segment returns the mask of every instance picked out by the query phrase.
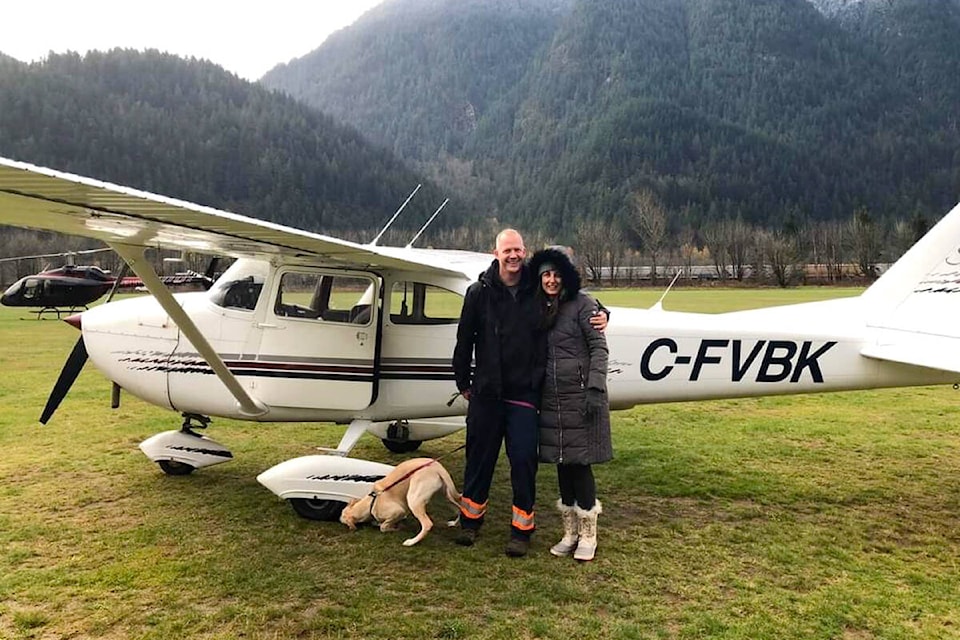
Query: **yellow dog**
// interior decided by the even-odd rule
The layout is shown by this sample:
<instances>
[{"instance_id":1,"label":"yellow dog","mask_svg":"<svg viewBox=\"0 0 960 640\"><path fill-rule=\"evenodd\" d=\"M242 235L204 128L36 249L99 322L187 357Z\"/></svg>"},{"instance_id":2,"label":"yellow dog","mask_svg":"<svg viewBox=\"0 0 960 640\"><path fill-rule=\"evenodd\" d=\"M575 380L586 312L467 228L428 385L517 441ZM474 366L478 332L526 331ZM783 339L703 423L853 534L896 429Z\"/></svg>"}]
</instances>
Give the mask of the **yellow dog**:
<instances>
[{"instance_id":1,"label":"yellow dog","mask_svg":"<svg viewBox=\"0 0 960 640\"><path fill-rule=\"evenodd\" d=\"M375 483L372 492L363 498L351 500L341 513L340 521L352 530L357 529L356 525L372 520L377 522L382 532L399 529L399 523L408 513L412 513L420 523L421 529L417 535L404 541L404 546L413 546L424 538L434 525L426 511L426 506L433 495L442 488L448 501L458 508L458 516L447 524L452 527L459 521L459 508L460 496L447 470L436 460L428 458L415 458L401 463L385 477Z\"/></svg>"}]
</instances>

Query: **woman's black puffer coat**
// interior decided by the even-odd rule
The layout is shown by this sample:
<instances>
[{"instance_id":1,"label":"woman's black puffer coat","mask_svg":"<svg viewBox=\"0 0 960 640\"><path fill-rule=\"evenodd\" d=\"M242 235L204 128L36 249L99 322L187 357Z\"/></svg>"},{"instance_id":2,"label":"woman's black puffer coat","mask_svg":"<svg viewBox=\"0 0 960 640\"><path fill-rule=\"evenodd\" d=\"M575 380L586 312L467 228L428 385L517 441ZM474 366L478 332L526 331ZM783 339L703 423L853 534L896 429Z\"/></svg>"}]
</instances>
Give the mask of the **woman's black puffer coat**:
<instances>
[{"instance_id":1,"label":"woman's black puffer coat","mask_svg":"<svg viewBox=\"0 0 960 640\"><path fill-rule=\"evenodd\" d=\"M589 319L599 308L595 300L580 290L580 277L570 260L563 252L553 249L545 249L536 253L531 260L531 275L536 275L539 285L539 267L545 263L552 263L561 275L563 288L557 312L552 315L548 307L544 316L551 325L547 334L546 372L542 391L539 456L541 462L567 464L593 464L608 461L613 457L608 403L604 402L603 409L590 416L585 410L587 388L601 390L606 402L606 383L608 364L608 351L605 336L589 323ZM546 303L542 289L537 292Z\"/></svg>"}]
</instances>

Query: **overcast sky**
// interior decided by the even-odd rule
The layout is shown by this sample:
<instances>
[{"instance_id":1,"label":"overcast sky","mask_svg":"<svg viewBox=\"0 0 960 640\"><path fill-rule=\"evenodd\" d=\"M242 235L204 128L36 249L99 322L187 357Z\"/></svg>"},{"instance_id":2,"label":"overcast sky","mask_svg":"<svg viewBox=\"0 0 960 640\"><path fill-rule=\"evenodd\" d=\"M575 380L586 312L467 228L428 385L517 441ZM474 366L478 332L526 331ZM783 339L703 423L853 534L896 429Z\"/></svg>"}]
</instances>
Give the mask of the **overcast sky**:
<instances>
[{"instance_id":1,"label":"overcast sky","mask_svg":"<svg viewBox=\"0 0 960 640\"><path fill-rule=\"evenodd\" d=\"M0 52L26 62L42 59L50 52L104 50L119 47L142 50L152 48L182 56L207 59L248 80L256 80L275 65L301 56L318 47L329 34L351 24L362 14L384 0L234 0L168 0L149 2L133 0L35 0L5 3L0 31Z\"/></svg>"}]
</instances>

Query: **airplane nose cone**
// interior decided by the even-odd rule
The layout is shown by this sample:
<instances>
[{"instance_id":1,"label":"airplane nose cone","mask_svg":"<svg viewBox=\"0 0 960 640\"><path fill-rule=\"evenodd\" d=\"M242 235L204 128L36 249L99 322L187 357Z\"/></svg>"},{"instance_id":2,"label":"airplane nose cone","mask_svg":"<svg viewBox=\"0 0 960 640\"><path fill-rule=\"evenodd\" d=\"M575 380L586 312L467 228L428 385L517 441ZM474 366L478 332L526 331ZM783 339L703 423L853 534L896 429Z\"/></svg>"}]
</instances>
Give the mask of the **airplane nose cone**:
<instances>
[{"instance_id":1,"label":"airplane nose cone","mask_svg":"<svg viewBox=\"0 0 960 640\"><path fill-rule=\"evenodd\" d=\"M78 330L81 330L81 319L82 313L77 313L69 316L63 319L64 322L72 326Z\"/></svg>"}]
</instances>

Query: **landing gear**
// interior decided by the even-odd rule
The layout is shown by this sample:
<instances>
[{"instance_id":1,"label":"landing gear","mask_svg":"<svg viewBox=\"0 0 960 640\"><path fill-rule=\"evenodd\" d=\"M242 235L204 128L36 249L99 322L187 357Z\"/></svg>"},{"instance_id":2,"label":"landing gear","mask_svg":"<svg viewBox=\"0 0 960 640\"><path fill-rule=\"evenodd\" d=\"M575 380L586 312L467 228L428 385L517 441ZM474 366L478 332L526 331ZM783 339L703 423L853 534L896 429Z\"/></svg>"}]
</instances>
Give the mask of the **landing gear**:
<instances>
[{"instance_id":1,"label":"landing gear","mask_svg":"<svg viewBox=\"0 0 960 640\"><path fill-rule=\"evenodd\" d=\"M161 470L166 474L172 476L185 476L191 474L196 468L186 463L170 460L157 460L158 464Z\"/></svg>"},{"instance_id":2,"label":"landing gear","mask_svg":"<svg viewBox=\"0 0 960 640\"><path fill-rule=\"evenodd\" d=\"M289 502L297 514L304 518L319 521L338 521L342 510L346 506L345 502L335 500L296 498L290 498Z\"/></svg>"},{"instance_id":3,"label":"landing gear","mask_svg":"<svg viewBox=\"0 0 960 640\"><path fill-rule=\"evenodd\" d=\"M394 453L407 453L417 450L422 443L422 440L412 440L409 438L410 432L409 422L406 420L399 420L389 425L386 432L386 438L381 438L384 445L388 450Z\"/></svg>"},{"instance_id":4,"label":"landing gear","mask_svg":"<svg viewBox=\"0 0 960 640\"><path fill-rule=\"evenodd\" d=\"M385 439L381 439L384 446L392 453L407 453L412 452L418 449L423 442L418 440L397 441L384 438Z\"/></svg>"},{"instance_id":5,"label":"landing gear","mask_svg":"<svg viewBox=\"0 0 960 640\"><path fill-rule=\"evenodd\" d=\"M233 458L232 453L222 445L207 437L197 434L193 429L203 429L211 422L210 418L202 415L185 413L181 429L177 431L169 431L154 435L140 444L140 448L151 461L156 462L165 474L173 476L182 476L189 475L196 469L224 462Z\"/></svg>"}]
</instances>

